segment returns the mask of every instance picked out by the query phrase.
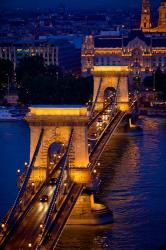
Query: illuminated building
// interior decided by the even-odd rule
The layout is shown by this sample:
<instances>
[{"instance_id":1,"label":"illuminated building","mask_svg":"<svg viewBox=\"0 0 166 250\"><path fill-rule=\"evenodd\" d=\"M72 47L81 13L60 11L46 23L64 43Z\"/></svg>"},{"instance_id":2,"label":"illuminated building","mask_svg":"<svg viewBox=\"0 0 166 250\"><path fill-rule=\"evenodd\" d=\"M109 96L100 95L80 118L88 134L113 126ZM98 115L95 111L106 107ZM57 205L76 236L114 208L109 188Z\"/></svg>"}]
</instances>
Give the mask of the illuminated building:
<instances>
[{"instance_id":1,"label":"illuminated building","mask_svg":"<svg viewBox=\"0 0 166 250\"><path fill-rule=\"evenodd\" d=\"M158 23L157 27L153 27L151 19L150 3L149 0L143 0L142 5L141 22L140 28L141 28L143 32L166 32L166 0L162 0L159 7L159 14Z\"/></svg>"},{"instance_id":2,"label":"illuminated building","mask_svg":"<svg viewBox=\"0 0 166 250\"><path fill-rule=\"evenodd\" d=\"M91 74L96 66L108 67L109 66L128 66L128 73L129 81L132 85L133 81L139 84L146 76L152 75L155 70L160 67L162 71L166 71L166 32L162 32L166 27L165 23L166 17L166 1L162 1L160 5L159 25L157 28L152 28L150 12L150 8L149 1L143 0L143 7L144 11L142 14L141 21L141 25L143 25L142 30L140 29L131 31L128 35L124 35L117 37L98 35L94 36L90 35L85 37L84 42L82 48L82 72L84 75ZM154 29L158 29L155 33ZM146 21L146 27L144 26Z\"/></svg>"},{"instance_id":3,"label":"illuminated building","mask_svg":"<svg viewBox=\"0 0 166 250\"><path fill-rule=\"evenodd\" d=\"M49 38L51 39L31 40L23 40L14 42L10 41L0 41L0 58L7 59L8 59L14 63L14 69L16 66L23 57L28 56L34 56L39 55L43 57L45 65L56 65L61 67L64 71L75 72L79 72L80 70L80 50L75 48L74 44L71 43L71 42L64 39L53 39Z\"/></svg>"},{"instance_id":4,"label":"illuminated building","mask_svg":"<svg viewBox=\"0 0 166 250\"><path fill-rule=\"evenodd\" d=\"M149 32L152 27L151 14L150 8L150 4L149 0L143 0L142 5L141 21L141 27L140 27L143 31L147 31Z\"/></svg>"}]
</instances>

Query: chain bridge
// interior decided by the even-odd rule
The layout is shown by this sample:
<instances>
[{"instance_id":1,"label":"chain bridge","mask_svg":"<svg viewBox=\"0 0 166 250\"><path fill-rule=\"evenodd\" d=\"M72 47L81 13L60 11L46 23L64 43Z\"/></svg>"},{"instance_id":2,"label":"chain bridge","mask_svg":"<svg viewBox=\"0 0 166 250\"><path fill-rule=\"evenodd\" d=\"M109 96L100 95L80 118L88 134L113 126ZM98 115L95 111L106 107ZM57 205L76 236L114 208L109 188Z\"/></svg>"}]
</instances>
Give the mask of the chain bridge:
<instances>
[{"instance_id":1,"label":"chain bridge","mask_svg":"<svg viewBox=\"0 0 166 250\"><path fill-rule=\"evenodd\" d=\"M20 178L19 188L17 196L11 208L1 224L0 243L1 249L11 250L42 249L55 249L58 240L66 224L103 224L112 222L112 213L107 207L102 204L95 202L94 191L99 188L100 178L96 170L101 155L106 145L115 131L126 115L132 112L138 99L135 94L129 99L128 91L127 72L126 67L116 68L96 68L94 70L94 92L93 101L90 106L71 106L67 105L55 106L43 105L30 107L29 112L25 119L30 128L30 158L29 163L26 167L25 172Z\"/></svg>"}]
</instances>

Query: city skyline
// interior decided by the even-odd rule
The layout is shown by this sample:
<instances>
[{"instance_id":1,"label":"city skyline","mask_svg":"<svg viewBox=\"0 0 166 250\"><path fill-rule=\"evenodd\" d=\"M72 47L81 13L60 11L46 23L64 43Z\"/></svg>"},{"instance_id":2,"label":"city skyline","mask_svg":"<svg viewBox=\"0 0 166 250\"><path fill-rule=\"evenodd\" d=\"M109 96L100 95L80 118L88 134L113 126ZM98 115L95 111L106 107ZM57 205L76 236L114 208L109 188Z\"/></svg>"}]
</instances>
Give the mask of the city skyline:
<instances>
[{"instance_id":1,"label":"city skyline","mask_svg":"<svg viewBox=\"0 0 166 250\"><path fill-rule=\"evenodd\" d=\"M93 0L89 2L88 0L83 1L71 0L67 0L63 1L59 0L55 1L53 0L49 0L46 2L43 0L37 0L33 1L31 0L27 2L26 0L14 0L16 1L8 0L1 0L0 3L0 7L9 8L23 8L27 9L32 8L46 8L48 9L53 7L57 8L58 6L62 4L68 9L97 9L116 8L122 9L133 8L137 8L141 9L142 1L140 0L130 1L132 0L126 0L125 2L121 0L117 2L116 2L112 0ZM151 7L153 8L157 8L155 7L159 6L160 2L159 0L154 0L152 1L151 2Z\"/></svg>"}]
</instances>

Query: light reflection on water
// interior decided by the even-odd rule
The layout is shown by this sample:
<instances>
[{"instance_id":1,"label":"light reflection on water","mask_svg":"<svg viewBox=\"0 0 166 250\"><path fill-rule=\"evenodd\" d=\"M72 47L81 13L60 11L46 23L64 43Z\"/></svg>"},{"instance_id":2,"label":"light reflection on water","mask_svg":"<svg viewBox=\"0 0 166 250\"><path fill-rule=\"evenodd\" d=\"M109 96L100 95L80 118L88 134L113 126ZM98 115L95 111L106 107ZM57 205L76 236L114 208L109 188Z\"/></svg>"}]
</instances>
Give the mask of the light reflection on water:
<instances>
[{"instance_id":1,"label":"light reflection on water","mask_svg":"<svg viewBox=\"0 0 166 250\"><path fill-rule=\"evenodd\" d=\"M101 164L99 171L101 172L102 181L98 198L112 210L114 214L114 222L112 226L102 227L75 227L67 226L63 233L57 248L58 250L62 249L66 250L83 249L92 250L96 249L127 250L158 250L159 246L166 243L166 162L166 156L165 152L166 144L166 120L162 119L147 118L143 118L140 122L144 130L144 136L118 135L114 136L107 147L100 160Z\"/></svg>"}]
</instances>

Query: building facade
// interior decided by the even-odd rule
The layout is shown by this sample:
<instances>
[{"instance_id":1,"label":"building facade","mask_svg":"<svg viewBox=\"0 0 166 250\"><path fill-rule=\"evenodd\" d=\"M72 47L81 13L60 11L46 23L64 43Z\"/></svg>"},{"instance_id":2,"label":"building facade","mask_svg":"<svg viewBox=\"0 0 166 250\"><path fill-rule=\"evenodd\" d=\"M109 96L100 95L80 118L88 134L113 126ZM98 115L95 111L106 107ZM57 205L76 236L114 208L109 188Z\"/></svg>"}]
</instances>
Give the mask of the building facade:
<instances>
[{"instance_id":1,"label":"building facade","mask_svg":"<svg viewBox=\"0 0 166 250\"><path fill-rule=\"evenodd\" d=\"M150 7L147 0L143 0L143 6L147 8L147 12L148 16L146 19L143 13L141 20L141 24L146 21L146 32L140 29L131 31L128 35L123 35L118 37L106 36L92 36L92 35L85 37L85 39L82 48L82 73L87 74L92 73L94 66L128 66L129 78L131 84L134 80L132 79L142 81L147 76L153 75L152 74L159 66L163 72L166 71L166 32L148 32L151 27ZM165 6L166 2L161 2L161 6Z\"/></svg>"},{"instance_id":2,"label":"building facade","mask_svg":"<svg viewBox=\"0 0 166 250\"><path fill-rule=\"evenodd\" d=\"M148 0L143 0L142 5L141 21L140 28L145 32L166 32L166 0L162 0L159 7L159 15L157 28L152 25L151 14L150 5L150 1Z\"/></svg>"},{"instance_id":3,"label":"building facade","mask_svg":"<svg viewBox=\"0 0 166 250\"><path fill-rule=\"evenodd\" d=\"M43 57L45 65L56 65L61 67L64 71L71 72L79 72L81 67L80 64L81 53L80 50L75 48L74 44L68 41L61 39L55 40L57 39L45 39L41 40L34 40L24 41L24 40L13 42L9 40L10 41L0 41L0 58L4 59L8 59L14 63L14 68L16 68L16 66L23 57L28 56L32 56L39 55Z\"/></svg>"}]
</instances>

